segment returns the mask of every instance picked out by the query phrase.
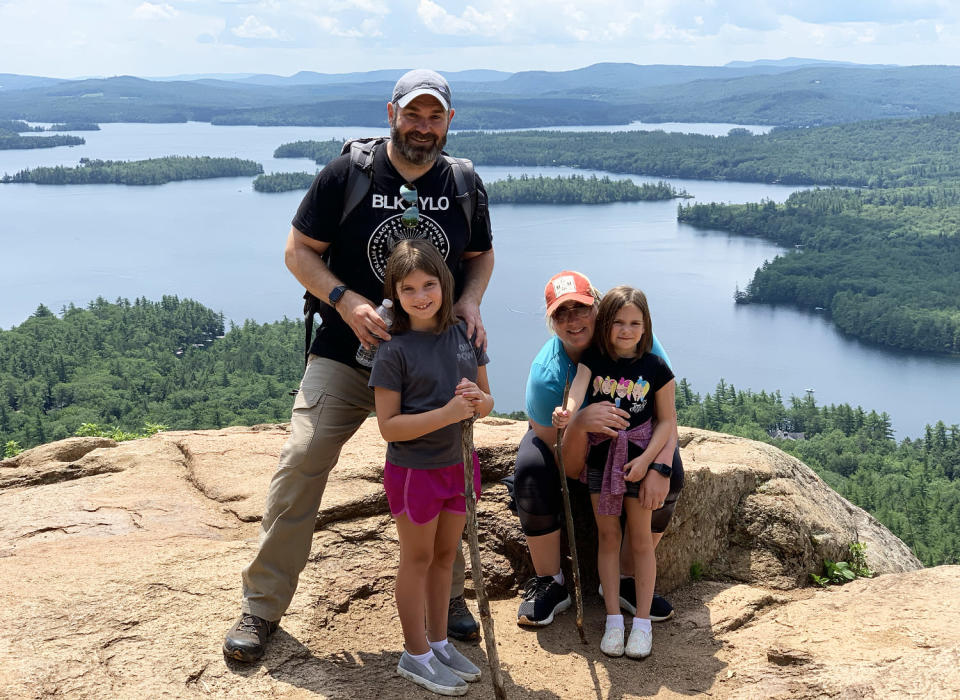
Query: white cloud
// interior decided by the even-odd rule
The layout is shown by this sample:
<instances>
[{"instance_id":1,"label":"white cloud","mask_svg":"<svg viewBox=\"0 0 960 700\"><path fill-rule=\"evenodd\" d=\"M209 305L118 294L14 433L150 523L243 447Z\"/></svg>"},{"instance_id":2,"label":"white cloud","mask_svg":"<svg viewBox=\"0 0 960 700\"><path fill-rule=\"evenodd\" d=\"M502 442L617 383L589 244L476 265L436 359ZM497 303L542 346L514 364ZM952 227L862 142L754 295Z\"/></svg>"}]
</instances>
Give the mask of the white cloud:
<instances>
[{"instance_id":1,"label":"white cloud","mask_svg":"<svg viewBox=\"0 0 960 700\"><path fill-rule=\"evenodd\" d=\"M730 61L794 56L873 63L960 63L960 4L953 0L887 0L877 3L846 3L828 0L613 0L593 4L577 0L381 0L71 0L0 0L0 39L7 72L65 77L102 74L164 75L182 72L271 72L289 74L305 68L333 72L426 65L445 70L474 68L563 70L605 61L715 65Z\"/></svg>"},{"instance_id":2,"label":"white cloud","mask_svg":"<svg viewBox=\"0 0 960 700\"><path fill-rule=\"evenodd\" d=\"M310 18L325 34L333 37L350 38L369 38L382 36L379 18L368 18L361 21L358 27L345 27L337 18L329 16L314 16Z\"/></svg>"},{"instance_id":3,"label":"white cloud","mask_svg":"<svg viewBox=\"0 0 960 700\"><path fill-rule=\"evenodd\" d=\"M460 16L453 15L432 0L419 0L417 11L418 16L429 30L438 34L463 36L472 35L487 37L496 36L500 34L516 20L512 2L508 4L493 3L497 6L487 13L481 12L469 4Z\"/></svg>"},{"instance_id":4,"label":"white cloud","mask_svg":"<svg viewBox=\"0 0 960 700\"><path fill-rule=\"evenodd\" d=\"M173 7L166 3L162 3L156 4L148 2L144 2L133 11L133 17L142 20L161 20L172 19L178 16L179 12Z\"/></svg>"},{"instance_id":5,"label":"white cloud","mask_svg":"<svg viewBox=\"0 0 960 700\"><path fill-rule=\"evenodd\" d=\"M278 40L281 38L279 33L270 26L265 24L254 15L249 15L244 20L242 24L236 27L231 28L231 33L240 38L245 39L259 39Z\"/></svg>"},{"instance_id":6,"label":"white cloud","mask_svg":"<svg viewBox=\"0 0 960 700\"><path fill-rule=\"evenodd\" d=\"M348 10L352 9L379 16L385 16L390 14L389 4L380 0L344 0L340 2L331 3L330 10Z\"/></svg>"}]
</instances>

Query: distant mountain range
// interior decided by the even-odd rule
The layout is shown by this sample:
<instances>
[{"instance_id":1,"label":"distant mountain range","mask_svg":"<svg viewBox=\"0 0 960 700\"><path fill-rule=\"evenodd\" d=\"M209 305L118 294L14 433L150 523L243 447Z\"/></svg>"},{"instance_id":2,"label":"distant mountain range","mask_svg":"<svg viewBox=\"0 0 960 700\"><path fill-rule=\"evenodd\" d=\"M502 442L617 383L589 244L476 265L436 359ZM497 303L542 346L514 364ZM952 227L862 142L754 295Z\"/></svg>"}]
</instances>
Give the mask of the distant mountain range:
<instances>
[{"instance_id":1,"label":"distant mountain range","mask_svg":"<svg viewBox=\"0 0 960 700\"><path fill-rule=\"evenodd\" d=\"M459 128L511 128L582 124L677 121L699 121L804 126L882 118L925 115L960 110L960 67L865 65L797 58L740 62L719 66L641 65L626 63L601 63L574 70L505 72L488 70L471 70L445 73L453 86ZM24 119L32 121L157 122L194 120L233 124L382 125L385 98L405 68L354 73L332 74L302 71L291 76L263 74L200 74L147 79L126 76L70 80L0 73L0 119Z\"/></svg>"}]
</instances>

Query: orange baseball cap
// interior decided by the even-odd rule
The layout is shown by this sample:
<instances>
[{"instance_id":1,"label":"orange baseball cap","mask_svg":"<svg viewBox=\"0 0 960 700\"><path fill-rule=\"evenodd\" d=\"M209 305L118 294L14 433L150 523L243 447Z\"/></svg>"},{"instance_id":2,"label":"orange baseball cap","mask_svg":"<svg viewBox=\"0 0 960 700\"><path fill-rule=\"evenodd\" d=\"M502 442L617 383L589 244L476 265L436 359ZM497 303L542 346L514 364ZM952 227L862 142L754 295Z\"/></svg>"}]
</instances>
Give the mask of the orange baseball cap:
<instances>
[{"instance_id":1,"label":"orange baseball cap","mask_svg":"<svg viewBox=\"0 0 960 700\"><path fill-rule=\"evenodd\" d=\"M569 299L591 307L595 301L592 291L593 287L589 279L584 275L575 271L563 271L553 276L548 282L545 288L546 315L550 316L560 304Z\"/></svg>"}]
</instances>

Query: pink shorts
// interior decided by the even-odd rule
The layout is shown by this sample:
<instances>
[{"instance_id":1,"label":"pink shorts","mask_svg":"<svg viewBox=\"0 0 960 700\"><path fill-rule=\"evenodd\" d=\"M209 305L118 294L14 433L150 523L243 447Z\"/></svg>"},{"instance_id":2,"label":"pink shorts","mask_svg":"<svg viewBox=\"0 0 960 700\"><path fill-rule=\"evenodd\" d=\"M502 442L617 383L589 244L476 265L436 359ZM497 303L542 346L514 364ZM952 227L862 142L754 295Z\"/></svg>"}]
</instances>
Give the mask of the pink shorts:
<instances>
[{"instance_id":1,"label":"pink shorts","mask_svg":"<svg viewBox=\"0 0 960 700\"><path fill-rule=\"evenodd\" d=\"M393 518L405 513L411 522L418 525L424 525L437 517L442 510L462 515L466 510L464 493L464 469L462 463L437 469L412 469L395 465L387 461L384 470L384 486ZM481 480L479 460L475 451L473 455L474 475L474 491L478 501L481 493Z\"/></svg>"}]
</instances>

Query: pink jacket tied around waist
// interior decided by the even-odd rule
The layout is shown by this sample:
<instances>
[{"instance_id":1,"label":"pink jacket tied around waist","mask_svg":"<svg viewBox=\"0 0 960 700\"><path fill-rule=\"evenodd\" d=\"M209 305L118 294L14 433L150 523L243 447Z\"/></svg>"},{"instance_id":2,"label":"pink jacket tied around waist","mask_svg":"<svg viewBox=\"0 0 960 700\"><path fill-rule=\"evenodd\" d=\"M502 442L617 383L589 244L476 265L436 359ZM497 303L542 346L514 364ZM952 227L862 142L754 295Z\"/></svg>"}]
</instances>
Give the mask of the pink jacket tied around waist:
<instances>
[{"instance_id":1,"label":"pink jacket tied around waist","mask_svg":"<svg viewBox=\"0 0 960 700\"><path fill-rule=\"evenodd\" d=\"M614 438L598 433L588 433L588 442L589 448L611 439L603 473L597 511L601 515L619 516L622 512L623 496L626 492L626 485L624 467L627 462L628 444L633 443L645 450L651 440L653 429L652 420L648 420L629 430L619 430ZM586 467L580 474L580 480L586 484Z\"/></svg>"}]
</instances>

